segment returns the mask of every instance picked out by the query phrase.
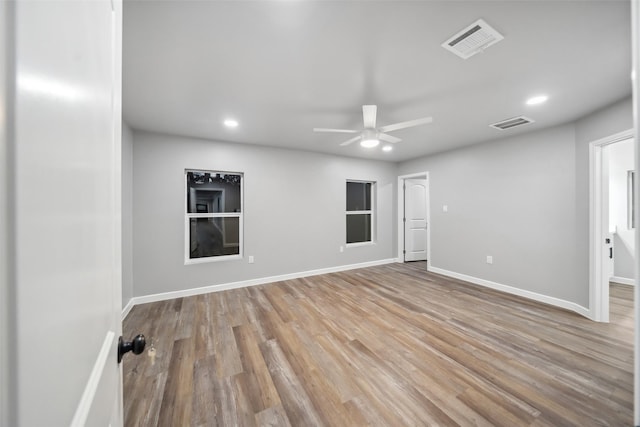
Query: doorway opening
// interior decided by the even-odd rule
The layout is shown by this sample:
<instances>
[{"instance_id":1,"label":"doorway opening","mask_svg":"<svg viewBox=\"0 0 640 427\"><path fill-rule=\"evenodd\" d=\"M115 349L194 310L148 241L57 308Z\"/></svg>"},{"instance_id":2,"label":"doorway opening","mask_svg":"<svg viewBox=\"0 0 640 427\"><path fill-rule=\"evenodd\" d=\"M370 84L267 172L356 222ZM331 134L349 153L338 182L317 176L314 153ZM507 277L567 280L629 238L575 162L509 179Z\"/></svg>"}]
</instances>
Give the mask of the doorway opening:
<instances>
[{"instance_id":1,"label":"doorway opening","mask_svg":"<svg viewBox=\"0 0 640 427\"><path fill-rule=\"evenodd\" d=\"M590 287L589 310L591 319L601 322L609 322L609 281L627 284L635 284L635 222L633 218L637 201L633 195L635 187L635 179L633 147L633 130L629 130L592 142L589 147L590 175L590 231L589 235L590 255L589 283ZM631 153L626 152L631 148Z\"/></svg>"},{"instance_id":2,"label":"doorway opening","mask_svg":"<svg viewBox=\"0 0 640 427\"><path fill-rule=\"evenodd\" d=\"M398 253L397 262L408 262L419 261L427 263L430 256L429 197L429 183L428 172L398 176Z\"/></svg>"}]
</instances>

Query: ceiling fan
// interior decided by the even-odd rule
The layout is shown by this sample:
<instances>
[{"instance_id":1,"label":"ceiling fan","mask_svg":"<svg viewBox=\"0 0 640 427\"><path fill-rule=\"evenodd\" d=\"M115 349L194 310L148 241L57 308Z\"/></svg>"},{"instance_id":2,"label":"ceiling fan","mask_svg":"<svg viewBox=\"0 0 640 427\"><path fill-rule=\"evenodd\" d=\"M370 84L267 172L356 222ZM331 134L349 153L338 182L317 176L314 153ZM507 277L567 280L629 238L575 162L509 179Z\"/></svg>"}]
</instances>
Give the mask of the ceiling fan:
<instances>
[{"instance_id":1,"label":"ceiling fan","mask_svg":"<svg viewBox=\"0 0 640 427\"><path fill-rule=\"evenodd\" d=\"M401 141L401 139L387 134L386 132L390 132L402 129L426 124L432 122L432 117L427 117L388 125L376 128L376 121L377 105L363 105L363 116L364 130L358 130L339 129L325 128L314 128L313 131L318 132L347 133L358 133L359 135L340 144L342 146L346 146L360 140L361 146L369 148L377 146L381 140L386 142L397 143Z\"/></svg>"}]
</instances>

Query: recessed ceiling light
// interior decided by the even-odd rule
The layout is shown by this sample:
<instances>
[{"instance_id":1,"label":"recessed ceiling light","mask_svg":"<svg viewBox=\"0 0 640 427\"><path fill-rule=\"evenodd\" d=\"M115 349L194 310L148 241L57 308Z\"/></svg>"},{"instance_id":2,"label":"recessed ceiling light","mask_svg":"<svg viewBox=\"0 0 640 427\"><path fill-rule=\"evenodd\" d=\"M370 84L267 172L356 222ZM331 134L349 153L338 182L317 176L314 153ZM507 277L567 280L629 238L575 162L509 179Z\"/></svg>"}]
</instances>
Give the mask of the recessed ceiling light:
<instances>
[{"instance_id":1,"label":"recessed ceiling light","mask_svg":"<svg viewBox=\"0 0 640 427\"><path fill-rule=\"evenodd\" d=\"M239 124L237 120L231 119L227 119L225 120L224 121L224 125L230 128L233 128L238 127Z\"/></svg>"},{"instance_id":2,"label":"recessed ceiling light","mask_svg":"<svg viewBox=\"0 0 640 427\"><path fill-rule=\"evenodd\" d=\"M526 102L527 105L536 105L541 104L547 101L548 100L548 96L544 95L540 95L528 99Z\"/></svg>"},{"instance_id":3,"label":"recessed ceiling light","mask_svg":"<svg viewBox=\"0 0 640 427\"><path fill-rule=\"evenodd\" d=\"M383 151L388 152L392 151L393 147L390 145L385 145L382 149Z\"/></svg>"}]
</instances>

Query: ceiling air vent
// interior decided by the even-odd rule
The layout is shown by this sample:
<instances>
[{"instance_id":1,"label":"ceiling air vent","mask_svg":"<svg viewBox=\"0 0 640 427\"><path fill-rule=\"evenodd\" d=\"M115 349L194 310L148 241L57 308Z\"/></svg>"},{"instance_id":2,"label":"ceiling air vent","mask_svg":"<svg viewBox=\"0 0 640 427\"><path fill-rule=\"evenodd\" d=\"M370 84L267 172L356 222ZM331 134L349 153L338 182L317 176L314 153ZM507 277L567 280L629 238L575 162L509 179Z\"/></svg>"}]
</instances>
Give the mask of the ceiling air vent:
<instances>
[{"instance_id":1,"label":"ceiling air vent","mask_svg":"<svg viewBox=\"0 0 640 427\"><path fill-rule=\"evenodd\" d=\"M518 126L527 124L535 122L532 119L522 116L512 118L508 119L489 125L489 126L500 130L504 130L512 128Z\"/></svg>"},{"instance_id":2,"label":"ceiling air vent","mask_svg":"<svg viewBox=\"0 0 640 427\"><path fill-rule=\"evenodd\" d=\"M442 44L442 47L452 52L461 58L466 59L474 55L483 51L488 47L504 39L504 36L499 33L484 21L480 19L456 34Z\"/></svg>"}]
</instances>

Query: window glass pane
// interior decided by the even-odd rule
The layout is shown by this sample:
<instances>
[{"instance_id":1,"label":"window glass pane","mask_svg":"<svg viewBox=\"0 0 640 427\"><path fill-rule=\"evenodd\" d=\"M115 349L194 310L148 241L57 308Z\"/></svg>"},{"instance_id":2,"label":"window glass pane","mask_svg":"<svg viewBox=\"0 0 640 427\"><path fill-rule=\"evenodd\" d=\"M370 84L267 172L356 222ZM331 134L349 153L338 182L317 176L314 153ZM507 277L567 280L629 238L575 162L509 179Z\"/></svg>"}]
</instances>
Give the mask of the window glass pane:
<instances>
[{"instance_id":1,"label":"window glass pane","mask_svg":"<svg viewBox=\"0 0 640 427\"><path fill-rule=\"evenodd\" d=\"M239 217L219 217L215 218L191 218L189 223L190 249L190 259L196 258L229 255L235 255L240 253L239 240Z\"/></svg>"},{"instance_id":2,"label":"window glass pane","mask_svg":"<svg viewBox=\"0 0 640 427\"><path fill-rule=\"evenodd\" d=\"M210 172L197 172L191 171L187 173L187 213L218 213L241 212L241 175Z\"/></svg>"},{"instance_id":3,"label":"window glass pane","mask_svg":"<svg viewBox=\"0 0 640 427\"><path fill-rule=\"evenodd\" d=\"M351 214L346 216L347 237L346 241L347 243L370 242L371 240L371 214Z\"/></svg>"},{"instance_id":4,"label":"window glass pane","mask_svg":"<svg viewBox=\"0 0 640 427\"><path fill-rule=\"evenodd\" d=\"M346 198L347 202L346 211L354 211L371 210L371 183L357 182L347 182Z\"/></svg>"}]
</instances>

